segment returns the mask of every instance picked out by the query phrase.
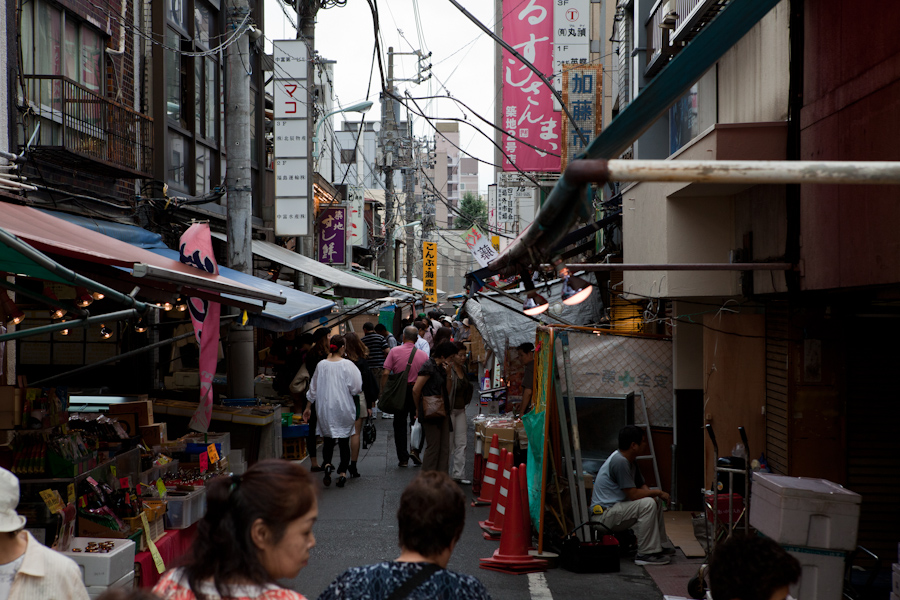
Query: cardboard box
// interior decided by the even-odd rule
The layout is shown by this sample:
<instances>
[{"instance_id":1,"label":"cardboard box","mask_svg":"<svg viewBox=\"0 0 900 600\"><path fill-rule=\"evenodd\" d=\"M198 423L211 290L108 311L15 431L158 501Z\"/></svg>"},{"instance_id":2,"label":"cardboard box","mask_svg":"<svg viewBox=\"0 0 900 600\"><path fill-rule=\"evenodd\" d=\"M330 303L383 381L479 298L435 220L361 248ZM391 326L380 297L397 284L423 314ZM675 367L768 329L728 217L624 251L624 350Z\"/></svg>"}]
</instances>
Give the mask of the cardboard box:
<instances>
[{"instance_id":1,"label":"cardboard box","mask_svg":"<svg viewBox=\"0 0 900 600\"><path fill-rule=\"evenodd\" d=\"M0 413L0 429L13 429L21 424L21 413L9 412L4 411Z\"/></svg>"},{"instance_id":2,"label":"cardboard box","mask_svg":"<svg viewBox=\"0 0 900 600\"><path fill-rule=\"evenodd\" d=\"M505 448L508 452L512 452L514 448L515 431L511 423L509 427L486 426L484 430L483 456L488 456L492 440L494 434L498 434L498 447L501 451Z\"/></svg>"},{"instance_id":3,"label":"cardboard box","mask_svg":"<svg viewBox=\"0 0 900 600\"><path fill-rule=\"evenodd\" d=\"M122 414L108 414L109 418L118 422L123 428L130 438L141 434L138 423L138 415L135 413L124 413Z\"/></svg>"},{"instance_id":4,"label":"cardboard box","mask_svg":"<svg viewBox=\"0 0 900 600\"><path fill-rule=\"evenodd\" d=\"M193 371L179 371L174 374L174 380L175 388L199 388L200 384L199 372Z\"/></svg>"},{"instance_id":5,"label":"cardboard box","mask_svg":"<svg viewBox=\"0 0 900 600\"><path fill-rule=\"evenodd\" d=\"M145 426L154 424L153 413L153 404L151 400L142 400L110 405L108 415L119 415L131 413L137 414L137 426Z\"/></svg>"},{"instance_id":6,"label":"cardboard box","mask_svg":"<svg viewBox=\"0 0 900 600\"><path fill-rule=\"evenodd\" d=\"M72 540L71 548L80 548L83 552L66 551L60 553L75 561L81 569L85 586L108 586L122 579L134 570L135 543L130 540L119 539L105 540L82 537L77 537ZM83 551L89 542L113 541L116 547L108 553L88 553Z\"/></svg>"},{"instance_id":7,"label":"cardboard box","mask_svg":"<svg viewBox=\"0 0 900 600\"><path fill-rule=\"evenodd\" d=\"M140 427L140 433L144 442L150 446L160 446L168 441L166 423L156 423L154 424Z\"/></svg>"},{"instance_id":8,"label":"cardboard box","mask_svg":"<svg viewBox=\"0 0 900 600\"><path fill-rule=\"evenodd\" d=\"M17 412L21 414L22 410L22 390L14 386L4 386L0 386L0 412Z\"/></svg>"}]
</instances>

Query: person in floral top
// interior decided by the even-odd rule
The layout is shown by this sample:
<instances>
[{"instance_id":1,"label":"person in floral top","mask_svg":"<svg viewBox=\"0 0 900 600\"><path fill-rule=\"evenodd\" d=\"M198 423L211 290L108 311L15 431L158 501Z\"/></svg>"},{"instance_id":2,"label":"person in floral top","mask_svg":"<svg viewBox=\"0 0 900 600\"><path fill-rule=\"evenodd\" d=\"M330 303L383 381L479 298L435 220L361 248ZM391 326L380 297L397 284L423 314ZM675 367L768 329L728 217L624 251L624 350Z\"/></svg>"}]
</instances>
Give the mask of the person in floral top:
<instances>
[{"instance_id":1,"label":"person in floral top","mask_svg":"<svg viewBox=\"0 0 900 600\"><path fill-rule=\"evenodd\" d=\"M277 585L276 580L295 578L308 562L315 540L312 529L318 514L317 500L313 480L306 469L289 461L267 460L256 463L242 476L224 476L211 480L207 486L207 513L198 525L197 534L186 565L167 572L152 591L163 600L305 600L304 595Z\"/></svg>"}]
</instances>

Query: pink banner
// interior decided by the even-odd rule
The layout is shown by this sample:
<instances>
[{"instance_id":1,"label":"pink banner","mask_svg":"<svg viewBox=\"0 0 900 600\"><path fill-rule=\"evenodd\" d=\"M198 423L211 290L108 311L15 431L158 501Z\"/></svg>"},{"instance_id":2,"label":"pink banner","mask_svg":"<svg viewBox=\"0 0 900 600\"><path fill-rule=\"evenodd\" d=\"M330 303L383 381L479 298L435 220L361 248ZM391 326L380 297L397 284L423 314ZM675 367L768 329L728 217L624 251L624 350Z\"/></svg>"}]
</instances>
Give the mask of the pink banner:
<instances>
[{"instance_id":1,"label":"pink banner","mask_svg":"<svg viewBox=\"0 0 900 600\"><path fill-rule=\"evenodd\" d=\"M216 370L220 334L220 303L189 297L187 303L197 340L200 345L199 367L200 383L200 398L198 407L189 424L191 429L201 432L207 432L210 426L213 399L212 388L212 380ZM180 238L180 259L183 263L213 274L218 274L218 268L213 251L209 227L207 223L194 223Z\"/></svg>"},{"instance_id":2,"label":"pink banner","mask_svg":"<svg viewBox=\"0 0 900 600\"><path fill-rule=\"evenodd\" d=\"M507 132L503 141L503 149L507 156L503 160L503 171L516 171L515 165L523 171L560 172L560 114L553 111L553 94L533 71L504 49L502 58L503 92L502 128ZM503 0L503 39L550 80L553 73L553 0ZM538 151L515 139L512 135L545 151Z\"/></svg>"}]
</instances>

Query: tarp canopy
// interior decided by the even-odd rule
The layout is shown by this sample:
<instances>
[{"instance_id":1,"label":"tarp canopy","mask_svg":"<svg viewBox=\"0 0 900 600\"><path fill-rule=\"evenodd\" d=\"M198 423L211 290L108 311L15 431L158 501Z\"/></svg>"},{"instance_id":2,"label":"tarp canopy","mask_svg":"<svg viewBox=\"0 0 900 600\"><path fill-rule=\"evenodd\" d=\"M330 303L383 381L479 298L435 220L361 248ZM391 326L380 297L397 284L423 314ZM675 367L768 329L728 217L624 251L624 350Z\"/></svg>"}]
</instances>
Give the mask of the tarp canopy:
<instances>
[{"instance_id":1,"label":"tarp canopy","mask_svg":"<svg viewBox=\"0 0 900 600\"><path fill-rule=\"evenodd\" d=\"M252 240L251 252L258 256L320 279L333 286L336 295L359 298L372 299L387 296L390 290L384 286L357 276L349 272L338 269L274 244L259 240ZM227 236L213 231L212 236L222 241L227 241Z\"/></svg>"},{"instance_id":2,"label":"tarp canopy","mask_svg":"<svg viewBox=\"0 0 900 600\"><path fill-rule=\"evenodd\" d=\"M165 287L176 288L186 295L192 295L219 296L223 292L243 299L254 299L283 304L287 301L283 294L274 294L269 291L261 291L222 276L208 273L100 233L51 214L30 207L0 202L0 220L4 229L44 253L72 258L92 263L128 269L144 268L152 273L146 277L133 279L133 283L153 288L160 281ZM224 304L232 303L230 299L222 298ZM59 280L49 276L54 282Z\"/></svg>"}]
</instances>

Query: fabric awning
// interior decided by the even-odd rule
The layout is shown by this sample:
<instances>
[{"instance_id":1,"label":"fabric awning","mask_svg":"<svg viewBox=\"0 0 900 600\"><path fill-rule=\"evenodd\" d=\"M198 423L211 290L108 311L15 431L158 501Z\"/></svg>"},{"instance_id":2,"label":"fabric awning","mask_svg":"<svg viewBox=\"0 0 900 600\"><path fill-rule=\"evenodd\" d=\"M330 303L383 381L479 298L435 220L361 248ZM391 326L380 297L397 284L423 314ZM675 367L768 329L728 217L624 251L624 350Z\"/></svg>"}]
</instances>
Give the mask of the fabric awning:
<instances>
[{"instance_id":1,"label":"fabric awning","mask_svg":"<svg viewBox=\"0 0 900 600\"><path fill-rule=\"evenodd\" d=\"M367 280L345 271L335 268L271 243L259 240L252 240L252 253L258 256L320 279L334 286L335 294L341 296L369 299L373 299L386 296L391 290L387 287ZM213 237L222 241L227 241L227 236L220 233L212 232Z\"/></svg>"},{"instance_id":2,"label":"fabric awning","mask_svg":"<svg viewBox=\"0 0 900 600\"><path fill-rule=\"evenodd\" d=\"M154 271L152 278L178 287L183 294L191 295L192 289L206 295L214 287L217 293L227 293L236 297L285 304L287 300L284 294L258 290L220 275L213 275L122 241L85 228L79 225L30 207L0 202L0 221L5 229L39 250L49 254L60 255L93 263L131 269L138 265L146 265ZM136 279L139 285L153 285L148 280Z\"/></svg>"},{"instance_id":3,"label":"fabric awning","mask_svg":"<svg viewBox=\"0 0 900 600\"><path fill-rule=\"evenodd\" d=\"M278 332L294 330L311 321L330 314L335 305L333 301L324 299L220 265L219 270L220 275L241 284L265 291L283 294L288 302L282 305L268 303L263 309L261 302L253 301L248 302L259 306L259 313L248 312L248 325ZM155 248L151 251L165 257L177 260L179 255L178 250ZM221 295L226 298L231 297L228 293Z\"/></svg>"}]
</instances>

